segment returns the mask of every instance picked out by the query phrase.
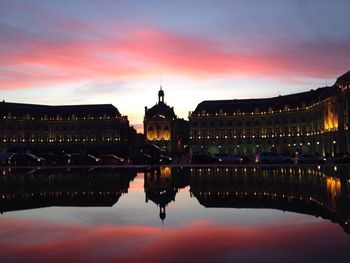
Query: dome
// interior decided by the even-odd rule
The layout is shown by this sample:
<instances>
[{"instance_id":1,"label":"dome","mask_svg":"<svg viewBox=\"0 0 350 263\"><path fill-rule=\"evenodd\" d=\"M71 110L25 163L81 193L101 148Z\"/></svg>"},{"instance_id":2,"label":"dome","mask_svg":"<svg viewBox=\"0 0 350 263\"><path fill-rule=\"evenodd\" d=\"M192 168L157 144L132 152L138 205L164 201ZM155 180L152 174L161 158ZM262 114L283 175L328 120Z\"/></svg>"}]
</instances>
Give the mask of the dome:
<instances>
[{"instance_id":1,"label":"dome","mask_svg":"<svg viewBox=\"0 0 350 263\"><path fill-rule=\"evenodd\" d=\"M158 103L160 104L157 104L151 108L147 110L147 111L145 114L146 119L157 118L168 119L175 119L176 117L176 116L173 109L167 105L163 103Z\"/></svg>"}]
</instances>

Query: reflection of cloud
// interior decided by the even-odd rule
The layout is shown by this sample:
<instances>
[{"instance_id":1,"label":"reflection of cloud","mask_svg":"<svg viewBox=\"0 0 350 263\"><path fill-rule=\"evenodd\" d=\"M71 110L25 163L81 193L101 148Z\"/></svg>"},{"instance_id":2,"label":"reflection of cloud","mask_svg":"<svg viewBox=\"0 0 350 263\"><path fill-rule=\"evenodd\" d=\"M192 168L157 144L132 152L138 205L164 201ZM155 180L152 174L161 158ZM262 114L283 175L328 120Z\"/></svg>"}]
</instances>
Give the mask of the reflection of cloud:
<instances>
[{"instance_id":1,"label":"reflection of cloud","mask_svg":"<svg viewBox=\"0 0 350 263\"><path fill-rule=\"evenodd\" d=\"M95 226L59 224L11 219L0 221L1 250L0 255L2 261L69 262L77 261L82 262L189 262L230 262L234 259L241 261L257 260L270 261L284 260L288 262L315 260L330 260L345 259L347 255L349 237L342 233L338 227L328 222L293 225L289 225L285 227L275 226L239 227L224 225L217 225L204 221L195 222L191 224L175 228L163 228L134 225L120 226L107 225Z\"/></svg>"}]
</instances>

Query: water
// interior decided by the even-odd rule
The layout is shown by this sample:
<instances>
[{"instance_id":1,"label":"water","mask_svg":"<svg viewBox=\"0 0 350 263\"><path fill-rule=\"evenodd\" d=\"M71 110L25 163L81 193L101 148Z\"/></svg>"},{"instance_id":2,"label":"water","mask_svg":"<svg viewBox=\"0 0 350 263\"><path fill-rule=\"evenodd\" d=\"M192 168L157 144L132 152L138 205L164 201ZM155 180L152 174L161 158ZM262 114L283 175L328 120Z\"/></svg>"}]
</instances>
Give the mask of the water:
<instances>
[{"instance_id":1,"label":"water","mask_svg":"<svg viewBox=\"0 0 350 263\"><path fill-rule=\"evenodd\" d=\"M280 167L261 168L253 167L165 167L153 169L101 169L46 169L34 170L6 168L1 170L0 183L1 198L0 205L0 261L5 262L214 262L252 261L267 262L276 261L293 262L297 261L338 262L348 262L348 252L350 248L350 174L348 166Z\"/></svg>"}]
</instances>

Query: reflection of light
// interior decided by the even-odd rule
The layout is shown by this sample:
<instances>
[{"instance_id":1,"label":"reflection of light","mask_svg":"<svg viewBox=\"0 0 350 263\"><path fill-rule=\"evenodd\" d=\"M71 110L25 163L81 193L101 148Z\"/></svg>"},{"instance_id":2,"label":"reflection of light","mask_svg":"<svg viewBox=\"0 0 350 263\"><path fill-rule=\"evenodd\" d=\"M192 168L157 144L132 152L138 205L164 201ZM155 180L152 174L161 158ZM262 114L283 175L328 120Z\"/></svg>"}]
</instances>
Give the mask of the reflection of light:
<instances>
[{"instance_id":1,"label":"reflection of light","mask_svg":"<svg viewBox=\"0 0 350 263\"><path fill-rule=\"evenodd\" d=\"M171 168L168 166L164 166L166 167L161 167L160 169L160 173L162 177L170 177L171 175Z\"/></svg>"},{"instance_id":2,"label":"reflection of light","mask_svg":"<svg viewBox=\"0 0 350 263\"><path fill-rule=\"evenodd\" d=\"M341 183L339 178L335 178L333 177L327 176L326 182L327 186L327 191L330 197L331 202L332 202L334 205L338 197L339 197L341 193Z\"/></svg>"}]
</instances>

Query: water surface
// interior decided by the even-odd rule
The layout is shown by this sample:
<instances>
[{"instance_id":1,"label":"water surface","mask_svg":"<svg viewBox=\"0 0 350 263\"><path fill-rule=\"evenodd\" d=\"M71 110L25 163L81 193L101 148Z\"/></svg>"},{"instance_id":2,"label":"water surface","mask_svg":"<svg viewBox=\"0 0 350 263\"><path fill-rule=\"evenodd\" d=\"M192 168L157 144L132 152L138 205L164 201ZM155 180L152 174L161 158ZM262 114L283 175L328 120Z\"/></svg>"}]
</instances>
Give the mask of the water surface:
<instances>
[{"instance_id":1,"label":"water surface","mask_svg":"<svg viewBox=\"0 0 350 263\"><path fill-rule=\"evenodd\" d=\"M114 169L110 168L80 169L42 169L36 170L5 168L1 171L0 234L0 261L7 262L164 262L218 262L251 261L269 262L282 260L286 262L305 261L326 262L330 261L348 262L348 252L350 248L350 179L348 166L317 166L313 167L272 167L268 168L248 167L165 167L150 169Z\"/></svg>"}]
</instances>

